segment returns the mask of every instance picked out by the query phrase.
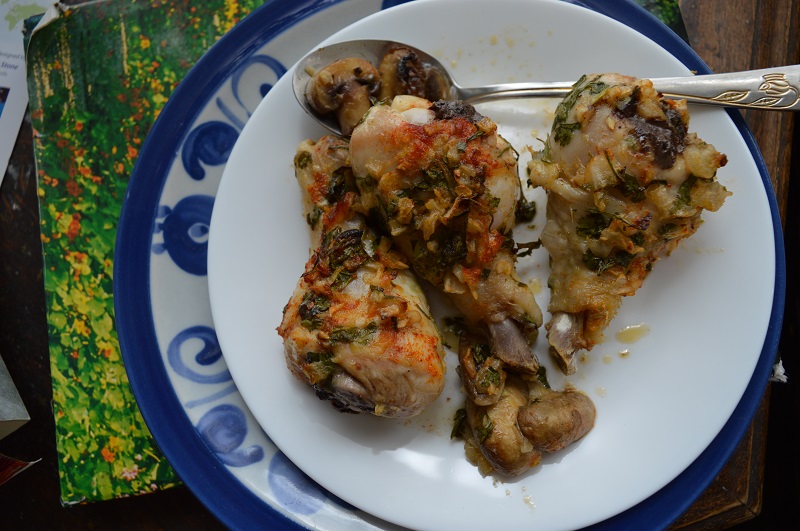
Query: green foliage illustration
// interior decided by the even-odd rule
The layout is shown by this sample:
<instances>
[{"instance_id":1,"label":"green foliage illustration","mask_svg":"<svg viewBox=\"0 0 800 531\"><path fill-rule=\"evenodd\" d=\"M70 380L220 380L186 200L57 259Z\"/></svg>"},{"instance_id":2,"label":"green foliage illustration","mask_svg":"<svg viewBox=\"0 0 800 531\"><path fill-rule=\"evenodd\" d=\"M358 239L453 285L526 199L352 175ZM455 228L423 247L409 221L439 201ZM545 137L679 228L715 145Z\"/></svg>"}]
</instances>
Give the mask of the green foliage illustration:
<instances>
[{"instance_id":1,"label":"green foliage illustration","mask_svg":"<svg viewBox=\"0 0 800 531\"><path fill-rule=\"evenodd\" d=\"M124 368L114 324L113 287L113 256L117 223L130 174L147 133L174 89L199 57L262 0L157 1L118 0L88 4L69 11L31 37L28 52L29 99L35 138L48 317L54 412L59 456L62 502L68 504L126 496L167 488L180 481L153 441L135 402Z\"/></svg>"}]
</instances>

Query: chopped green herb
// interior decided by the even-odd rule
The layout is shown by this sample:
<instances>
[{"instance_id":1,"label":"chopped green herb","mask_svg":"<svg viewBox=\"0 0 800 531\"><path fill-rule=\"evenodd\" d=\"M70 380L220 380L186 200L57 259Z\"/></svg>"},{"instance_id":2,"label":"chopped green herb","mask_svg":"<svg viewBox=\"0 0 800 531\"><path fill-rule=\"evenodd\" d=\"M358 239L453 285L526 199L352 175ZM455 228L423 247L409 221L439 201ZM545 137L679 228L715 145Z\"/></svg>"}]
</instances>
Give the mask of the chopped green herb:
<instances>
[{"instance_id":1,"label":"chopped green herb","mask_svg":"<svg viewBox=\"0 0 800 531\"><path fill-rule=\"evenodd\" d=\"M549 389L550 385L547 376L547 370L545 366L541 365L538 369L536 375L536 379L544 386Z\"/></svg>"},{"instance_id":2,"label":"chopped green herb","mask_svg":"<svg viewBox=\"0 0 800 531\"><path fill-rule=\"evenodd\" d=\"M690 206L691 204L691 191L697 179L696 175L690 175L679 187L676 200L672 208L673 212L677 211Z\"/></svg>"},{"instance_id":3,"label":"chopped green herb","mask_svg":"<svg viewBox=\"0 0 800 531\"><path fill-rule=\"evenodd\" d=\"M439 283L454 264L458 263L467 256L466 231L466 225L468 218L468 210L450 219L447 226L439 225L430 240L436 243L434 250L422 239L416 242L413 248L411 259L414 270L421 276L435 284Z\"/></svg>"},{"instance_id":4,"label":"chopped green herb","mask_svg":"<svg viewBox=\"0 0 800 531\"><path fill-rule=\"evenodd\" d=\"M351 171L349 167L340 167L334 171L329 182L326 198L331 205L341 200L347 190L348 184L347 185L348 178L347 178Z\"/></svg>"},{"instance_id":5,"label":"chopped green herb","mask_svg":"<svg viewBox=\"0 0 800 531\"><path fill-rule=\"evenodd\" d=\"M532 221L536 214L536 203L533 201L529 201L521 194L516 204L515 213L516 221L521 223L523 222L527 223Z\"/></svg>"},{"instance_id":6,"label":"chopped green herb","mask_svg":"<svg viewBox=\"0 0 800 531\"><path fill-rule=\"evenodd\" d=\"M455 412L453 423L453 427L451 431L450 438L453 439L462 438L466 425L467 416L466 409L460 408Z\"/></svg>"},{"instance_id":7,"label":"chopped green herb","mask_svg":"<svg viewBox=\"0 0 800 531\"><path fill-rule=\"evenodd\" d=\"M311 229L315 228L322 214L322 210L315 205L312 211L306 215L306 219L307 223Z\"/></svg>"},{"instance_id":8,"label":"chopped green herb","mask_svg":"<svg viewBox=\"0 0 800 531\"><path fill-rule=\"evenodd\" d=\"M334 291L342 291L352 280L354 275L350 272L344 269L340 269L337 273L335 278L331 284L331 289Z\"/></svg>"},{"instance_id":9,"label":"chopped green herb","mask_svg":"<svg viewBox=\"0 0 800 531\"><path fill-rule=\"evenodd\" d=\"M356 343L362 345L368 344L377 330L377 322L372 322L364 328L351 327L343 328L336 328L332 330L329 335L330 342L333 344L338 343Z\"/></svg>"},{"instance_id":10,"label":"chopped green herb","mask_svg":"<svg viewBox=\"0 0 800 531\"><path fill-rule=\"evenodd\" d=\"M466 329L464 321L462 317L445 317L443 321L447 331L448 330L458 336L464 335Z\"/></svg>"},{"instance_id":11,"label":"chopped green herb","mask_svg":"<svg viewBox=\"0 0 800 531\"><path fill-rule=\"evenodd\" d=\"M607 152L606 155L606 159L612 171L620 182L619 188L623 195L629 198L636 203L643 201L645 198L645 192L647 187L642 185L636 177L631 175L624 171L618 171L614 166Z\"/></svg>"},{"instance_id":12,"label":"chopped green herb","mask_svg":"<svg viewBox=\"0 0 800 531\"><path fill-rule=\"evenodd\" d=\"M319 328L323 322L323 314L329 310L331 304L329 299L325 295L316 293L309 291L304 296L299 307L298 313L301 319L301 325L308 330L314 330Z\"/></svg>"},{"instance_id":13,"label":"chopped green herb","mask_svg":"<svg viewBox=\"0 0 800 531\"><path fill-rule=\"evenodd\" d=\"M584 91L589 90L593 94L599 94L609 86L605 83L598 81L596 77L591 81L587 81L587 76L583 75L574 85L569 94L558 104L553 122L552 131L554 140L561 146L566 146L571 140L573 132L580 129L580 123L567 123L566 121L571 111Z\"/></svg>"},{"instance_id":14,"label":"chopped green herb","mask_svg":"<svg viewBox=\"0 0 800 531\"><path fill-rule=\"evenodd\" d=\"M581 124L577 122L573 122L567 123L564 122L553 125L553 136L555 141L561 146L566 146L571 141L572 135L575 131L579 131L581 128Z\"/></svg>"},{"instance_id":15,"label":"chopped green herb","mask_svg":"<svg viewBox=\"0 0 800 531\"><path fill-rule=\"evenodd\" d=\"M306 151L302 151L296 155L294 162L296 168L301 170L306 168L312 161L312 156L310 152Z\"/></svg>"},{"instance_id":16,"label":"chopped green herb","mask_svg":"<svg viewBox=\"0 0 800 531\"><path fill-rule=\"evenodd\" d=\"M675 223L666 223L659 227L658 231L659 235L669 238L671 234L680 227Z\"/></svg>"},{"instance_id":17,"label":"chopped green herb","mask_svg":"<svg viewBox=\"0 0 800 531\"><path fill-rule=\"evenodd\" d=\"M486 438L490 436L493 431L494 426L491 420L488 415L484 414L482 418L482 423L476 431L480 442L484 442Z\"/></svg>"},{"instance_id":18,"label":"chopped green herb","mask_svg":"<svg viewBox=\"0 0 800 531\"><path fill-rule=\"evenodd\" d=\"M479 138L486 135L485 131L481 130L477 130L477 131L467 138L465 142L467 143L478 138Z\"/></svg>"},{"instance_id":19,"label":"chopped green herb","mask_svg":"<svg viewBox=\"0 0 800 531\"><path fill-rule=\"evenodd\" d=\"M481 385L484 389L488 389L492 385L496 386L500 384L501 380L501 373L497 371L494 367L488 367L482 380Z\"/></svg>"},{"instance_id":20,"label":"chopped green herb","mask_svg":"<svg viewBox=\"0 0 800 531\"><path fill-rule=\"evenodd\" d=\"M328 364L332 366L334 365L332 361L333 353L328 353L310 352L306 354L306 363L319 363Z\"/></svg>"},{"instance_id":21,"label":"chopped green herb","mask_svg":"<svg viewBox=\"0 0 800 531\"><path fill-rule=\"evenodd\" d=\"M599 275L616 266L627 267L636 255L622 251L618 251L611 255L605 258L596 256L591 250L587 250L584 254L583 259L584 264L591 270Z\"/></svg>"},{"instance_id":22,"label":"chopped green herb","mask_svg":"<svg viewBox=\"0 0 800 531\"><path fill-rule=\"evenodd\" d=\"M343 267L351 271L356 269L369 259L369 255L366 252L362 243L363 230L353 229L342 231L337 228L329 233L330 239L326 234L325 254L332 269Z\"/></svg>"},{"instance_id":23,"label":"chopped green herb","mask_svg":"<svg viewBox=\"0 0 800 531\"><path fill-rule=\"evenodd\" d=\"M604 229L608 227L614 218L612 215L593 209L589 209L586 214L578 220L576 228L577 235L588 238L596 239L600 237Z\"/></svg>"},{"instance_id":24,"label":"chopped green herb","mask_svg":"<svg viewBox=\"0 0 800 531\"><path fill-rule=\"evenodd\" d=\"M544 140L538 139L543 143L543 147L538 156L541 161L547 163L552 163L551 152L551 147L549 141L550 135L546 138L548 139ZM532 186L532 182L528 181L529 186Z\"/></svg>"},{"instance_id":25,"label":"chopped green herb","mask_svg":"<svg viewBox=\"0 0 800 531\"><path fill-rule=\"evenodd\" d=\"M477 367L481 367L486 360L491 356L491 350L490 346L486 344L479 343L472 346L472 356L475 363Z\"/></svg>"}]
</instances>

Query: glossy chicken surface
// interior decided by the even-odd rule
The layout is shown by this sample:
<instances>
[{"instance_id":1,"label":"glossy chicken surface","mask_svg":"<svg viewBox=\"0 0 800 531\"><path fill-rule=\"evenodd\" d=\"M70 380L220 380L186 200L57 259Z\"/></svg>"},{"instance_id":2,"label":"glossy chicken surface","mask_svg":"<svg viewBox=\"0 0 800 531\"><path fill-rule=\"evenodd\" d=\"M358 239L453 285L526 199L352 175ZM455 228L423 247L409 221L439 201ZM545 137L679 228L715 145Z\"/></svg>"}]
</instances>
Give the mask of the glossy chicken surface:
<instances>
[{"instance_id":1,"label":"glossy chicken surface","mask_svg":"<svg viewBox=\"0 0 800 531\"><path fill-rule=\"evenodd\" d=\"M496 125L464 102L435 102L413 97L395 97L390 105L375 105L351 134L351 161L364 205L383 226L420 276L444 292L464 317L464 330L459 339L459 374L466 396L465 427L461 429L469 457L483 472L517 476L539 463L542 452L556 451L584 436L594 426L595 406L587 396L573 391L548 391L549 408L544 416L538 403L546 394L536 382L541 369L531 346L543 317L528 285L521 281L516 272L517 247L511 235L521 194L516 152L497 132ZM561 412L541 421L560 407ZM566 418L575 420L574 424L562 422Z\"/></svg>"},{"instance_id":2,"label":"glossy chicken surface","mask_svg":"<svg viewBox=\"0 0 800 531\"><path fill-rule=\"evenodd\" d=\"M384 417L409 417L417 414L439 397L444 385L444 353L437 327L431 316L425 296L415 278L389 240L373 232L359 213L360 203L349 164L348 142L328 135L317 142L305 141L299 146L294 160L296 176L302 191L306 220L311 230L312 253L294 292L286 307L278 331L284 340L286 365L298 379L314 388L318 397L329 401L342 412L365 412Z\"/></svg>"},{"instance_id":3,"label":"glossy chicken surface","mask_svg":"<svg viewBox=\"0 0 800 531\"><path fill-rule=\"evenodd\" d=\"M557 108L553 126L542 151L535 152L528 167L529 183L547 191L547 220L540 240L550 255L551 272L548 282L552 297L548 308L553 316L546 326L550 351L564 373L570 374L576 371L576 353L602 342L604 331L617 312L623 296L635 295L656 261L669 255L680 241L692 235L700 227L702 211L717 211L730 193L716 179L717 170L726 164L726 157L689 130L689 117L685 102L665 100L654 90L650 81L614 74L584 76Z\"/></svg>"},{"instance_id":4,"label":"glossy chicken surface","mask_svg":"<svg viewBox=\"0 0 800 531\"><path fill-rule=\"evenodd\" d=\"M418 275L444 291L469 323L486 325L493 338L496 354L506 364L535 374L538 363L529 345L542 321L542 314L529 287L518 278L515 267L516 251L511 232L515 222L515 209L521 193L516 152L497 132L493 122L462 102L432 102L412 96L398 96L388 105L375 105L354 130L351 139L351 160L364 205L392 237Z\"/></svg>"}]
</instances>

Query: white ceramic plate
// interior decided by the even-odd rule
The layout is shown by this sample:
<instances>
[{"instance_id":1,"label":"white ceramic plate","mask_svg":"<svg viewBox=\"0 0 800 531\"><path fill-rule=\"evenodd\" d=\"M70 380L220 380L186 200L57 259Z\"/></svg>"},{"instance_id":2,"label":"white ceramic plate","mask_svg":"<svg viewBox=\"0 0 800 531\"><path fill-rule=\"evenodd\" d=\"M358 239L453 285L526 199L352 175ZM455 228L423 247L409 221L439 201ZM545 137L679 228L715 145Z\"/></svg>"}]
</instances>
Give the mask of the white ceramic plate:
<instances>
[{"instance_id":1,"label":"white ceramic plate","mask_svg":"<svg viewBox=\"0 0 800 531\"><path fill-rule=\"evenodd\" d=\"M465 460L461 443L449 439L452 415L461 403L453 354L449 354L448 386L439 401L419 417L405 422L340 414L291 377L284 364L282 343L275 329L308 255L308 236L291 162L298 142L325 134L294 102L288 74L279 80L246 124L227 163L216 198L210 232L208 263L210 300L216 330L229 370L248 407L272 440L303 471L334 494L377 517L415 529L515 528L570 529L597 523L626 510L661 489L696 459L717 435L742 397L761 353L771 313L775 275L773 229L768 199L757 167L740 133L723 110L692 107L691 129L728 155L729 161L718 177L734 194L720 212L710 215L695 237L658 265L636 297L625 301L606 342L590 353L570 381L593 397L598 411L596 427L583 441L564 452L545 458L542 465L520 478L503 482L483 477ZM420 0L370 16L328 39L383 38L411 43L443 59L464 85L507 81L577 79L582 73L612 71L644 77L680 75L689 72L677 59L638 33L601 15L564 3L545 0ZM480 106L519 151L546 135L554 102L534 101ZM547 254L542 250L519 264L525 279L546 286ZM645 322L652 332L631 346L614 339L615 330ZM544 197L532 193L540 208L535 225L543 225ZM549 362L542 334L536 349L545 363ZM555 387L566 381L553 368L548 372ZM537 298L544 309L549 298L545 288Z\"/></svg>"}]
</instances>

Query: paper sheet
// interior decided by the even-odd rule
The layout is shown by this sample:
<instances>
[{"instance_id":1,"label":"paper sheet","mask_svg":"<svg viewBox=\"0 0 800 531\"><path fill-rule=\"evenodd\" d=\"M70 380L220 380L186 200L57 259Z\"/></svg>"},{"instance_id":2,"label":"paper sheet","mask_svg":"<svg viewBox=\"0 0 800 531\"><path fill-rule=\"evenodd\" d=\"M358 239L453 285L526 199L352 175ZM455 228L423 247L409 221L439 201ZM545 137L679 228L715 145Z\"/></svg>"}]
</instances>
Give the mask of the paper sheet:
<instances>
[{"instance_id":1,"label":"paper sheet","mask_svg":"<svg viewBox=\"0 0 800 531\"><path fill-rule=\"evenodd\" d=\"M31 16L43 13L52 2L29 0L0 0L0 184L1 184L28 104L27 83L22 29L24 20Z\"/></svg>"}]
</instances>

